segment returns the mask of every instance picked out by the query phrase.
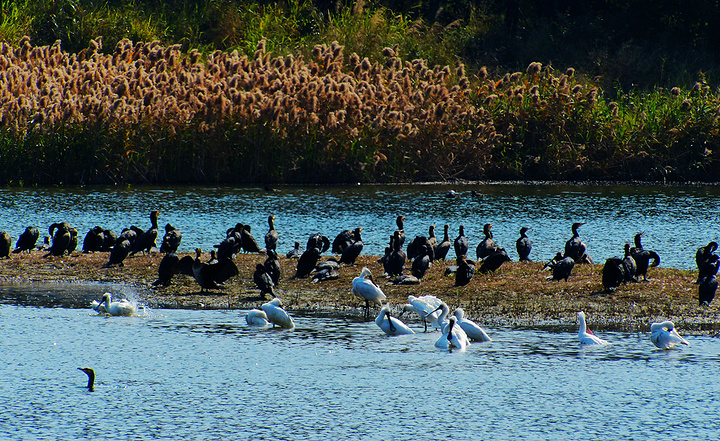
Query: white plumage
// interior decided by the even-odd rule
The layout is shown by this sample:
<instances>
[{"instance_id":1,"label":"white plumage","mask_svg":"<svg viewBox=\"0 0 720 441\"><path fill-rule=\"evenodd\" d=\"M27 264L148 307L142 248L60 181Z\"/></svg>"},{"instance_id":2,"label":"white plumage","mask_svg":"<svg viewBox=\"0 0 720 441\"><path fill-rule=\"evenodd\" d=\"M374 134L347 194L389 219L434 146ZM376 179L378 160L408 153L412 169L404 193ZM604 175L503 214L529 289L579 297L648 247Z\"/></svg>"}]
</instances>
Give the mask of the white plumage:
<instances>
[{"instance_id":1,"label":"white plumage","mask_svg":"<svg viewBox=\"0 0 720 441\"><path fill-rule=\"evenodd\" d=\"M437 309L442 303L442 301L436 297L431 295L427 295L418 297L409 294L408 299L409 303L403 307L403 311L414 311L423 322L425 330L426 332L428 322L430 322L430 326L435 329L439 329L440 327L438 320L440 313Z\"/></svg>"},{"instance_id":2,"label":"white plumage","mask_svg":"<svg viewBox=\"0 0 720 441\"><path fill-rule=\"evenodd\" d=\"M416 333L404 323L398 319L390 315L389 307L386 303L381 309L375 321L379 328L388 335L397 335L414 334Z\"/></svg>"},{"instance_id":3,"label":"white plumage","mask_svg":"<svg viewBox=\"0 0 720 441\"><path fill-rule=\"evenodd\" d=\"M366 266L362 270L360 275L353 280L352 292L357 296L365 300L366 304L366 313L368 312L370 303L381 306L386 299L386 297L382 290L372 281L371 271Z\"/></svg>"},{"instance_id":4,"label":"white plumage","mask_svg":"<svg viewBox=\"0 0 720 441\"><path fill-rule=\"evenodd\" d=\"M112 301L112 295L108 292L103 294L101 302L93 301L91 305L94 310L101 314L105 314L115 316L130 316L137 315L137 308L135 304L126 299L123 299L119 301Z\"/></svg>"},{"instance_id":5,"label":"white plumage","mask_svg":"<svg viewBox=\"0 0 720 441\"><path fill-rule=\"evenodd\" d=\"M291 329L295 327L293 320L289 315L282 307L282 302L279 298L275 298L260 306L263 311L264 311L268 319L274 326L276 325L286 329Z\"/></svg>"},{"instance_id":6,"label":"white plumage","mask_svg":"<svg viewBox=\"0 0 720 441\"><path fill-rule=\"evenodd\" d=\"M468 338L472 341L483 342L487 342L492 341L484 329L471 320L464 317L464 310L461 308L455 308L454 315L457 320L457 324L464 330Z\"/></svg>"},{"instance_id":7,"label":"white plumage","mask_svg":"<svg viewBox=\"0 0 720 441\"><path fill-rule=\"evenodd\" d=\"M662 349L669 349L678 344L691 345L685 339L678 334L672 321L665 321L658 323L652 323L650 328L651 334L650 339L655 346Z\"/></svg>"},{"instance_id":8,"label":"white plumage","mask_svg":"<svg viewBox=\"0 0 720 441\"><path fill-rule=\"evenodd\" d=\"M436 341L435 346L442 349L450 350L453 348L464 350L470 343L466 333L461 327L456 325L456 318L452 316L447 324L443 328L443 335Z\"/></svg>"},{"instance_id":9,"label":"white plumage","mask_svg":"<svg viewBox=\"0 0 720 441\"><path fill-rule=\"evenodd\" d=\"M255 309L248 311L245 317L248 325L255 326L266 326L270 325L267 314L262 310Z\"/></svg>"},{"instance_id":10,"label":"white plumage","mask_svg":"<svg viewBox=\"0 0 720 441\"><path fill-rule=\"evenodd\" d=\"M579 311L577 315L578 315L579 328L578 333L579 340L582 345L606 345L610 343L596 336L587 328L585 315L583 311Z\"/></svg>"}]
</instances>

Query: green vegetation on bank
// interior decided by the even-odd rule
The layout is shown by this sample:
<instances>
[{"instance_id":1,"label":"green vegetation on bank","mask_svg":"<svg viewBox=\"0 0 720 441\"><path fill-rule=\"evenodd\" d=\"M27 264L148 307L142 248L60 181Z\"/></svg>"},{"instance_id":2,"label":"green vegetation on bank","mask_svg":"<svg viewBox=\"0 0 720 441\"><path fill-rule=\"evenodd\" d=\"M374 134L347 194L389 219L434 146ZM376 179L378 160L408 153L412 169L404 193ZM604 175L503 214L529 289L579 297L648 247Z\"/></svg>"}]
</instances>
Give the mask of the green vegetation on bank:
<instances>
[{"instance_id":1,"label":"green vegetation on bank","mask_svg":"<svg viewBox=\"0 0 720 441\"><path fill-rule=\"evenodd\" d=\"M615 35L605 41L596 27L605 14L631 11L604 1L591 1L581 10L558 1L542 12L527 2L468 2L428 3L379 2L374 4L297 1L156 1L23 0L0 2L0 141L0 184L153 182L258 182L323 183L467 179L507 179L718 180L719 91L707 85L714 70L712 32L720 7L706 6L703 21L693 22L688 6L678 6L674 12L647 12L648 26L670 32L686 31L673 47L670 37L656 36L650 51L635 51L634 66L652 72L653 57L665 54L696 58L685 64L659 65L650 75L619 68L630 49L617 50L619 41L647 42L644 33L617 35L623 21L608 25ZM580 42L581 19L587 20L586 50L557 49L553 58L551 43L533 48L533 41L545 41L565 16L564 35ZM603 53L602 64L587 57ZM645 88L626 87L636 81Z\"/></svg>"}]
</instances>

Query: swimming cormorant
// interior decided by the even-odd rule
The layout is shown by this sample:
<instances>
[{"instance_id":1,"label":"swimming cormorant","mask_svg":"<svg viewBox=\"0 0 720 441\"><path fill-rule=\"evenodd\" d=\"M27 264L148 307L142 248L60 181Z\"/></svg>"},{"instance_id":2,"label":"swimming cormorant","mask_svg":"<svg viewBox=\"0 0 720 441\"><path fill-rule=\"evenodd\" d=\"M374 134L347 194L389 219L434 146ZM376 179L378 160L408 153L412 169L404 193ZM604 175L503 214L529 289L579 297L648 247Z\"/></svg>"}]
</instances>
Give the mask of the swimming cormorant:
<instances>
[{"instance_id":1,"label":"swimming cormorant","mask_svg":"<svg viewBox=\"0 0 720 441\"><path fill-rule=\"evenodd\" d=\"M266 251L273 250L275 252L279 236L279 235L274 225L275 215L268 215L268 221L269 229L264 238Z\"/></svg>"},{"instance_id":2,"label":"swimming cormorant","mask_svg":"<svg viewBox=\"0 0 720 441\"><path fill-rule=\"evenodd\" d=\"M495 243L493 239L492 228L492 224L486 223L483 228L484 238L478 245L476 249L476 252L478 260L484 259L501 248Z\"/></svg>"},{"instance_id":3,"label":"swimming cormorant","mask_svg":"<svg viewBox=\"0 0 720 441\"><path fill-rule=\"evenodd\" d=\"M19 253L23 251L27 251L28 253L35 248L36 243L39 237L39 229L34 226L28 226L23 233L21 233L16 244L16 247L13 251L13 253Z\"/></svg>"},{"instance_id":4,"label":"swimming cormorant","mask_svg":"<svg viewBox=\"0 0 720 441\"><path fill-rule=\"evenodd\" d=\"M469 248L468 241L464 234L464 225L459 225L459 234L456 238L454 242L454 248L456 255L456 257L468 255L467 254Z\"/></svg>"},{"instance_id":5,"label":"swimming cormorant","mask_svg":"<svg viewBox=\"0 0 720 441\"><path fill-rule=\"evenodd\" d=\"M169 223L167 223L165 227L165 232L160 248L160 253L176 253L180 245L182 238L182 234L180 230Z\"/></svg>"},{"instance_id":6,"label":"swimming cormorant","mask_svg":"<svg viewBox=\"0 0 720 441\"><path fill-rule=\"evenodd\" d=\"M519 261L532 261L529 259L529 255L532 249L532 242L529 238L526 233L531 228L527 227L522 227L520 231L520 238L516 242L516 249L518 253L519 257Z\"/></svg>"},{"instance_id":7,"label":"swimming cormorant","mask_svg":"<svg viewBox=\"0 0 720 441\"><path fill-rule=\"evenodd\" d=\"M87 375L88 379L87 387L88 391L94 391L94 388L95 374L93 369L87 367L83 368L78 367L77 369L84 372Z\"/></svg>"},{"instance_id":8,"label":"swimming cormorant","mask_svg":"<svg viewBox=\"0 0 720 441\"><path fill-rule=\"evenodd\" d=\"M452 246L452 243L449 238L449 225L445 223L444 228L444 236L442 242L439 243L435 249L435 258L438 260L445 260L447 254Z\"/></svg>"}]
</instances>

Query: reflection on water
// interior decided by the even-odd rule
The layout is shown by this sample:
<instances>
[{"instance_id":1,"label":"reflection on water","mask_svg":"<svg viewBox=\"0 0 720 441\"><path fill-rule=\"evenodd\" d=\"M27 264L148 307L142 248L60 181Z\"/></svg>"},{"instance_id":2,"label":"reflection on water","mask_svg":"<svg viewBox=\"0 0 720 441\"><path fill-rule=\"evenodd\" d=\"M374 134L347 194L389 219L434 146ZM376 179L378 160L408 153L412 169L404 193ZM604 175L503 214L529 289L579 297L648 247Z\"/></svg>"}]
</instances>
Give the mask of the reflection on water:
<instances>
[{"instance_id":1,"label":"reflection on water","mask_svg":"<svg viewBox=\"0 0 720 441\"><path fill-rule=\"evenodd\" d=\"M638 232L645 231L644 246L660 253L663 266L690 268L694 266L694 250L712 240L720 240L716 227L720 220L720 187L710 186L685 187L557 185L424 185L335 187L289 187L270 192L255 188L218 187L120 188L0 189L0 217L4 222L2 227L16 237L30 224L46 228L53 222L65 220L77 227L82 236L96 224L118 231L132 224L148 228L150 210L161 210L160 224L171 223L183 231L182 251L189 251L199 246L206 250L220 242L228 228L239 222L252 225L253 233L260 243L267 229L267 215L273 212L280 235L278 250L285 253L297 239L304 246L308 236L318 231L332 238L342 230L362 226L366 253L381 254L395 228L395 216L403 213L407 218L405 227L407 236L427 235L430 224L436 224L440 236L444 223L451 224L451 239L457 235L457 227L463 223L473 249L482 238L482 224L492 223L495 240L508 249L510 256L516 258L514 243L522 226L531 226L529 234L534 243L532 258L545 261L563 248L573 222L587 222L579 231L592 257L598 262L622 253L623 245ZM460 195L452 200L445 196L451 188Z\"/></svg>"},{"instance_id":2,"label":"reflection on water","mask_svg":"<svg viewBox=\"0 0 720 441\"><path fill-rule=\"evenodd\" d=\"M598 439L715 439L720 387L714 379L720 355L720 339L702 336L689 336L692 346L670 351L656 350L645 333L600 333L613 344L599 348L579 348L574 323L552 332L503 328L487 329L494 342L471 345L466 351L449 353L434 348L438 332L388 338L373 324L340 317L297 316L295 330L257 329L244 325L243 311L155 310L142 317L97 317L88 310L37 308L0 305L0 439L130 439L143 438L180 439L517 439ZM86 379L79 366L94 367L97 377L95 393L85 390Z\"/></svg>"}]
</instances>

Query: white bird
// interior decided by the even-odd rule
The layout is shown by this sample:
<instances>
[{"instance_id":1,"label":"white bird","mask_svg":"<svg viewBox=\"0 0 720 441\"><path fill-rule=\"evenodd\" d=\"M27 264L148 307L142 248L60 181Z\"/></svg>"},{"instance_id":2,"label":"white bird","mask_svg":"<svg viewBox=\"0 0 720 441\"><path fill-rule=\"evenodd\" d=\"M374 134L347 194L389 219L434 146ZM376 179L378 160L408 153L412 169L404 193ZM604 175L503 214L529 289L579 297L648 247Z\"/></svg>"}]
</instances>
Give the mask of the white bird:
<instances>
[{"instance_id":1,"label":"white bird","mask_svg":"<svg viewBox=\"0 0 720 441\"><path fill-rule=\"evenodd\" d=\"M457 348L463 351L470 343L466 333L461 327L456 325L456 317L452 316L449 320L448 324L443 327L443 334L434 345L439 348L451 350L453 348Z\"/></svg>"},{"instance_id":2,"label":"white bird","mask_svg":"<svg viewBox=\"0 0 720 441\"><path fill-rule=\"evenodd\" d=\"M425 333L427 330L427 322L430 321L432 327L436 329L440 328L440 324L438 321L440 314L437 308L441 305L442 301L436 297L431 295L427 295L418 297L409 294L408 298L409 304L404 305L403 311L415 311L419 317L423 321Z\"/></svg>"},{"instance_id":3,"label":"white bird","mask_svg":"<svg viewBox=\"0 0 720 441\"><path fill-rule=\"evenodd\" d=\"M369 306L370 302L381 307L386 298L386 297L382 290L373 282L371 272L366 266L362 270L360 275L353 280L352 293L365 300L365 312L366 318L369 314Z\"/></svg>"},{"instance_id":4,"label":"white bird","mask_svg":"<svg viewBox=\"0 0 720 441\"><path fill-rule=\"evenodd\" d=\"M399 335L414 334L416 333L404 323L398 319L390 315L389 307L386 303L381 309L375 321L379 328L388 335Z\"/></svg>"},{"instance_id":5,"label":"white bird","mask_svg":"<svg viewBox=\"0 0 720 441\"><path fill-rule=\"evenodd\" d=\"M245 316L247 324L253 326L266 326L270 325L267 314L263 310L251 309Z\"/></svg>"},{"instance_id":6,"label":"white bird","mask_svg":"<svg viewBox=\"0 0 720 441\"><path fill-rule=\"evenodd\" d=\"M107 292L103 294L101 302L93 301L91 305L95 311L101 314L105 314L115 316L130 316L137 315L137 309L135 304L125 299L118 301L112 301L111 293Z\"/></svg>"},{"instance_id":7,"label":"white bird","mask_svg":"<svg viewBox=\"0 0 720 441\"><path fill-rule=\"evenodd\" d=\"M282 307L282 301L277 297L261 305L261 309L266 313L268 319L274 326L276 325L286 329L291 329L295 326L292 319Z\"/></svg>"},{"instance_id":8,"label":"white bird","mask_svg":"<svg viewBox=\"0 0 720 441\"><path fill-rule=\"evenodd\" d=\"M464 310L461 308L455 308L454 315L457 320L457 324L464 330L468 337L471 341L486 342L492 341L484 329L471 320L464 317Z\"/></svg>"},{"instance_id":9,"label":"white bird","mask_svg":"<svg viewBox=\"0 0 720 441\"><path fill-rule=\"evenodd\" d=\"M662 349L669 349L678 344L691 345L685 339L678 334L672 321L665 321L660 323L652 323L650 328L651 334L650 339L655 346Z\"/></svg>"},{"instance_id":10,"label":"white bird","mask_svg":"<svg viewBox=\"0 0 720 441\"><path fill-rule=\"evenodd\" d=\"M591 330L587 328L586 321L585 313L583 311L577 312L579 325L578 336L581 345L606 345L610 343L594 335Z\"/></svg>"}]
</instances>

